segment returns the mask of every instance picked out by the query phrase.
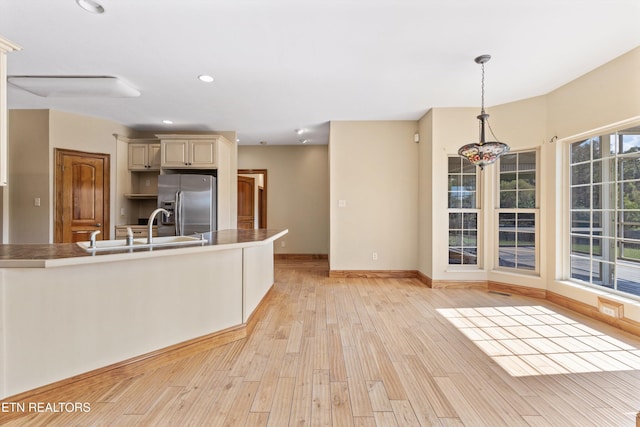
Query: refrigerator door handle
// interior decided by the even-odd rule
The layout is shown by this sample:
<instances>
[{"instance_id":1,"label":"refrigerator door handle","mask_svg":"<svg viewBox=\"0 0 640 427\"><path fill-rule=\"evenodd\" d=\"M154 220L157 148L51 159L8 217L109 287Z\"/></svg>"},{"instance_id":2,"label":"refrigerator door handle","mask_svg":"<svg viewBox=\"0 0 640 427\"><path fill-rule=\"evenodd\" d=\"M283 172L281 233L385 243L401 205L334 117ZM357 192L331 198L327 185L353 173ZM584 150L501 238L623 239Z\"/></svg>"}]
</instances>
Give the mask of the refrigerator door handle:
<instances>
[{"instance_id":1,"label":"refrigerator door handle","mask_svg":"<svg viewBox=\"0 0 640 427\"><path fill-rule=\"evenodd\" d=\"M182 191L177 191L175 196L176 204L174 208L175 218L174 217L175 229L175 235L178 236L182 235L182 228L181 224L182 220Z\"/></svg>"}]
</instances>

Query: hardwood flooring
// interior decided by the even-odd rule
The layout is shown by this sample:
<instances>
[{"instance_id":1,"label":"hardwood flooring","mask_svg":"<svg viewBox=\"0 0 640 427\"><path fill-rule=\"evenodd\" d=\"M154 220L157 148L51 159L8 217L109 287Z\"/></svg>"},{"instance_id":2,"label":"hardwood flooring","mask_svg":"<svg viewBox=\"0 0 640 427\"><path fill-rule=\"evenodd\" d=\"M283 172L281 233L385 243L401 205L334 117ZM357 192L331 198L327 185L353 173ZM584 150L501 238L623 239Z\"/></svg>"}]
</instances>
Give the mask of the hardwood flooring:
<instances>
[{"instance_id":1,"label":"hardwood flooring","mask_svg":"<svg viewBox=\"0 0 640 427\"><path fill-rule=\"evenodd\" d=\"M636 414L640 409L640 338L544 301L520 296L506 296L475 289L429 289L415 279L328 278L327 261L277 260L276 283L260 311L255 328L249 338L154 366L138 376L59 391L60 401L90 403L90 412L35 413L7 422L8 426L454 426L634 426Z\"/></svg>"}]
</instances>

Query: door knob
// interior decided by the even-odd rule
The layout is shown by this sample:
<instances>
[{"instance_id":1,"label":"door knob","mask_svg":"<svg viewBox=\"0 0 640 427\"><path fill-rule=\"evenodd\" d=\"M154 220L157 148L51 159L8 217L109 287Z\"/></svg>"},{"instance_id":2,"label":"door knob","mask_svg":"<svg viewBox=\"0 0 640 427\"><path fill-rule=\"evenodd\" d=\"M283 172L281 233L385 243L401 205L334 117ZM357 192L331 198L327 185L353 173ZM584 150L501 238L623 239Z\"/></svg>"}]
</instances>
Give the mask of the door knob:
<instances>
[{"instance_id":1,"label":"door knob","mask_svg":"<svg viewBox=\"0 0 640 427\"><path fill-rule=\"evenodd\" d=\"M93 225L96 227L100 227L103 225L101 223L97 223Z\"/></svg>"}]
</instances>

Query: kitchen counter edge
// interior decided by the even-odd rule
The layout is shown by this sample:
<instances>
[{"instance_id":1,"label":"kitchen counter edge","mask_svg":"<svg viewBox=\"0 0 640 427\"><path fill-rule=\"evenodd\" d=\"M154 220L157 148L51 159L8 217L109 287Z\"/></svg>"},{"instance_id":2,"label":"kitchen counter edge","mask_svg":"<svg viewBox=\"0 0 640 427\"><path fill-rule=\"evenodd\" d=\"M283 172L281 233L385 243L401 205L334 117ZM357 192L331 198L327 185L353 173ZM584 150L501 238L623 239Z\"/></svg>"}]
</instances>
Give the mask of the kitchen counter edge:
<instances>
[{"instance_id":1,"label":"kitchen counter edge","mask_svg":"<svg viewBox=\"0 0 640 427\"><path fill-rule=\"evenodd\" d=\"M114 262L167 256L185 255L193 253L209 252L257 246L270 243L288 233L288 229L280 230L269 229L249 230L234 230L224 230L204 234L208 237L203 244L194 246L169 246L131 250L103 251L89 252L82 249L75 244L58 244L18 245L14 244L6 245L0 245L0 268L47 268L65 266Z\"/></svg>"}]
</instances>

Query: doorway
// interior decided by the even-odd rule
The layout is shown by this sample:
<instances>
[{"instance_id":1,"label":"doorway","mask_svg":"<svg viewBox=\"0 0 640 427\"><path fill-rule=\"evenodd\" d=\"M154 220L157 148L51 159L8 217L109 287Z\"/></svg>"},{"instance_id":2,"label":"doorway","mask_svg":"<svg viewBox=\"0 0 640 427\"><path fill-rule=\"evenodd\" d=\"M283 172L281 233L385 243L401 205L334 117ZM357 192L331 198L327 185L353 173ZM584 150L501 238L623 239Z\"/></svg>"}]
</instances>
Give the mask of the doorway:
<instances>
[{"instance_id":1,"label":"doorway","mask_svg":"<svg viewBox=\"0 0 640 427\"><path fill-rule=\"evenodd\" d=\"M267 228L267 169L238 169L238 228L258 228L262 229ZM241 213L248 209L247 206L240 206L248 201L240 194L242 192L252 191L247 189L246 183L241 182L241 178L254 178L255 186L253 192L254 196L252 196L254 217L252 220L252 225L249 225L249 221Z\"/></svg>"},{"instance_id":2,"label":"doorway","mask_svg":"<svg viewBox=\"0 0 640 427\"><path fill-rule=\"evenodd\" d=\"M70 243L89 240L91 232L100 231L97 240L109 239L110 229L109 219L110 205L110 154L92 153L61 149L55 149L55 194L54 243Z\"/></svg>"}]
</instances>

